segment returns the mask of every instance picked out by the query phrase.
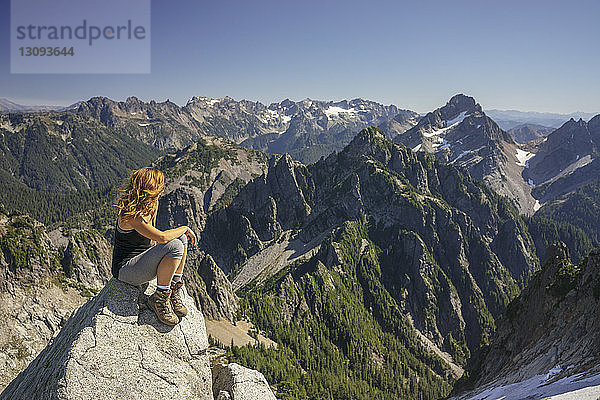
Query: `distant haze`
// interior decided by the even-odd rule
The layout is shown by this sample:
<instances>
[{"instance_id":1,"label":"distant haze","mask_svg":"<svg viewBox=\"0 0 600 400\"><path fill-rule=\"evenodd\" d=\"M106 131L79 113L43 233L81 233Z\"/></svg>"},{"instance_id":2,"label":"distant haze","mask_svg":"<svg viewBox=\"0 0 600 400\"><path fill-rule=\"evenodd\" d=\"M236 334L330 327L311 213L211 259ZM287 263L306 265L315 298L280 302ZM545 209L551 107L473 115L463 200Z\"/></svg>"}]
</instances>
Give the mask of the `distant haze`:
<instances>
[{"instance_id":1,"label":"distant haze","mask_svg":"<svg viewBox=\"0 0 600 400\"><path fill-rule=\"evenodd\" d=\"M547 127L557 128L559 127L572 118L576 120L582 119L587 121L599 113L576 112L568 114L549 113L545 113L529 111L527 112L515 110L502 110L492 109L490 110L485 110L486 114L496 121L502 129L510 129L522 124L532 124L541 125Z\"/></svg>"}]
</instances>

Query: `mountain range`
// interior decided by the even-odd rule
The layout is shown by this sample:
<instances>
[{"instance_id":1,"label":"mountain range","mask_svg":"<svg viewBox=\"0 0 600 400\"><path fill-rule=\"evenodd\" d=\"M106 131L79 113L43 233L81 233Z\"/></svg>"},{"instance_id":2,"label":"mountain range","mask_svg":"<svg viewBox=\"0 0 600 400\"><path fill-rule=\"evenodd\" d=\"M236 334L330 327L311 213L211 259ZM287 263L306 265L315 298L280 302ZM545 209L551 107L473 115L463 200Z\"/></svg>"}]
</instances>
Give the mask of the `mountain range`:
<instances>
[{"instance_id":1,"label":"mountain range","mask_svg":"<svg viewBox=\"0 0 600 400\"><path fill-rule=\"evenodd\" d=\"M107 126L126 129L145 142L160 149L173 150L187 146L200 136L224 137L248 147L274 153L288 152L300 161L307 162L315 161L335 150L340 150L360 130L368 126L391 121L388 125L390 133L406 129L416 123L417 114L411 111L398 109L395 105L385 106L371 101L359 99L337 102L316 101L308 99L298 102L287 100L267 106L261 103L244 100L236 101L232 98L212 99L204 97L192 97L183 108L169 101L145 103L131 96L124 102L116 102L106 98L93 98L80 104L75 113L98 120Z\"/></svg>"}]
</instances>

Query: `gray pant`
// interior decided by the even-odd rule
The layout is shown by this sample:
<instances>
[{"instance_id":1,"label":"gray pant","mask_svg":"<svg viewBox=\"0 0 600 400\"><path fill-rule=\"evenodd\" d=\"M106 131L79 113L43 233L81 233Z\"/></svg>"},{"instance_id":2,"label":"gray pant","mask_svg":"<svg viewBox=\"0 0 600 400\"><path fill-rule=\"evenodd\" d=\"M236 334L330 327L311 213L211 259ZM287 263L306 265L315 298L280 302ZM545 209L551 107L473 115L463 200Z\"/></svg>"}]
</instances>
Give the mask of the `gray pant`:
<instances>
[{"instance_id":1,"label":"gray pant","mask_svg":"<svg viewBox=\"0 0 600 400\"><path fill-rule=\"evenodd\" d=\"M183 257L184 249L188 243L186 234L182 234L181 236L165 243L158 243L143 252L128 260L119 270L118 279L129 284L137 286L150 281L157 276L158 265L164 256L180 259Z\"/></svg>"}]
</instances>

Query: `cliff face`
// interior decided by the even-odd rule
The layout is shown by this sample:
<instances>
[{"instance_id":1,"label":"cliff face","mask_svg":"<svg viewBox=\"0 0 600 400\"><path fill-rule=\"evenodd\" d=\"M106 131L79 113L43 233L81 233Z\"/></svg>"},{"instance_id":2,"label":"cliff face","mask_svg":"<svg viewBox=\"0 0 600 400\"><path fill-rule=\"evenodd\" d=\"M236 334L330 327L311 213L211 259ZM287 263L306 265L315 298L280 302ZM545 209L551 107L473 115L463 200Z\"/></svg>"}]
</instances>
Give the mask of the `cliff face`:
<instances>
[{"instance_id":1,"label":"cliff face","mask_svg":"<svg viewBox=\"0 0 600 400\"><path fill-rule=\"evenodd\" d=\"M66 285L50 277L45 277L35 284L28 285L23 287L15 285L10 290L0 293L0 317L2 324L0 339L0 391L24 369L59 331L69 317L73 310L80 306L87 298L81 295L79 291Z\"/></svg>"},{"instance_id":2,"label":"cliff face","mask_svg":"<svg viewBox=\"0 0 600 400\"><path fill-rule=\"evenodd\" d=\"M231 283L220 268L216 264L210 255L206 254L202 260L197 264L193 266L195 273L191 272L185 273L185 280L188 291L195 300L197 304L207 318L215 320L222 319L226 319L233 322L237 320L238 299L233 290Z\"/></svg>"},{"instance_id":3,"label":"cliff face","mask_svg":"<svg viewBox=\"0 0 600 400\"><path fill-rule=\"evenodd\" d=\"M560 243L548 248L547 261L543 268L532 280L529 286L509 305L505 314L498 324L498 328L489 347L472 360L468 381L458 387L474 387L478 389L469 395L488 387L506 385L527 380L537 375L553 375L554 381L567 376L597 370L600 363L598 351L600 344L599 326L600 322L600 251L593 251L577 265L571 264L566 246Z\"/></svg>"}]
</instances>

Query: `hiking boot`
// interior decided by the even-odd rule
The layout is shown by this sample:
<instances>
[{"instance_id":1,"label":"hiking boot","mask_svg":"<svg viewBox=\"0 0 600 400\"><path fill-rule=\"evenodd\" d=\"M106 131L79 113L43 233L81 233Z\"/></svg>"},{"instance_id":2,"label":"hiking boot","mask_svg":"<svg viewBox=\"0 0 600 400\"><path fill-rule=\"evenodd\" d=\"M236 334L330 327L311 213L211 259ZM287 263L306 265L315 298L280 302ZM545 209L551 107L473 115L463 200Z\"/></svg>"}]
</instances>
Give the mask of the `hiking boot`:
<instances>
[{"instance_id":1,"label":"hiking boot","mask_svg":"<svg viewBox=\"0 0 600 400\"><path fill-rule=\"evenodd\" d=\"M187 313L187 309L183 303L181 296L181 289L183 285L183 281L181 280L177 282L171 282L171 296L170 298L172 307L175 314L180 318L184 317Z\"/></svg>"},{"instance_id":2,"label":"hiking boot","mask_svg":"<svg viewBox=\"0 0 600 400\"><path fill-rule=\"evenodd\" d=\"M179 323L179 319L173 311L171 304L170 298L171 294L171 290L167 290L163 291L158 289L148 298L147 303L150 309L154 311L160 321L166 325L173 326Z\"/></svg>"}]
</instances>

